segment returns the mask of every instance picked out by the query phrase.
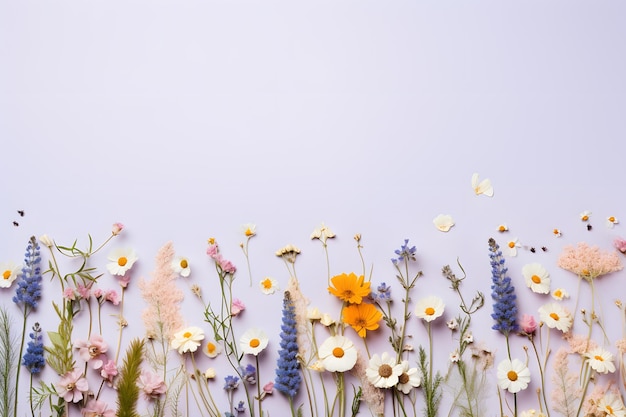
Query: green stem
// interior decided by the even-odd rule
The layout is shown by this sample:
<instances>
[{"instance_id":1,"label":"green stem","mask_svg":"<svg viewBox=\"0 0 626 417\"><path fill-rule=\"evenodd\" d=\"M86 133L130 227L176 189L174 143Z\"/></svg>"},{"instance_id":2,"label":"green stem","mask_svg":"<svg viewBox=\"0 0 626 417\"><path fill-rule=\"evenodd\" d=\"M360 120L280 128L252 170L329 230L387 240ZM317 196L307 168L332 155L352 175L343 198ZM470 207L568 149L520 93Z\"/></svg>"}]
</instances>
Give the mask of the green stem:
<instances>
[{"instance_id":1,"label":"green stem","mask_svg":"<svg viewBox=\"0 0 626 417\"><path fill-rule=\"evenodd\" d=\"M21 368L20 363L22 357L26 333L26 325L28 313L29 312L28 307L24 304L23 324L21 340L19 354L18 359L18 363L16 371L15 391L14 408L14 417L17 417L17 411L19 395L19 382L20 372Z\"/></svg>"}]
</instances>

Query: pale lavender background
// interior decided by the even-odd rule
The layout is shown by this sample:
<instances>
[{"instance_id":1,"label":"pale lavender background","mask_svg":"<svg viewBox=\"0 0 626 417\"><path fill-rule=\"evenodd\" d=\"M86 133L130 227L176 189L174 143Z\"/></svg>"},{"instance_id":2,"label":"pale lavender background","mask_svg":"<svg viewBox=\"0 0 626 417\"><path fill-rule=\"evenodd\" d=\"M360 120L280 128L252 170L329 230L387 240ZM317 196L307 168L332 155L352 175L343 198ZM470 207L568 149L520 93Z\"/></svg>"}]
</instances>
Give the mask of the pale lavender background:
<instances>
[{"instance_id":1,"label":"pale lavender background","mask_svg":"<svg viewBox=\"0 0 626 417\"><path fill-rule=\"evenodd\" d=\"M362 233L367 266L374 265L374 283L395 281L389 258L406 237L418 247L419 267L426 273L418 284L415 298L434 293L448 300L447 319L456 313L456 299L438 270L460 258L469 275L464 293L479 289L489 295L490 276L486 241L504 221L523 244L549 247L548 254L523 251L508 262L526 312L546 301L525 289L520 271L524 263L539 261L551 271L555 284L576 292L574 277L555 266L561 247L584 240L608 249L624 225L608 230L603 221L609 214L625 219L623 184L626 88L625 25L626 3L615 1L440 2L406 1L227 2L223 1L57 1L0 1L0 130L3 174L0 178L0 261L20 261L29 236L47 233L64 245L92 234L97 241L106 237L112 222L121 220L128 228L113 246L133 246L141 257L133 275L149 277L157 249L168 241L192 260L192 283L216 279L205 253L207 237L216 236L224 254L239 266L238 295L249 305L239 330L262 325L273 337L263 367L264 380L273 376L281 302L280 294L267 297L248 287L239 226L256 222L259 234L249 244L255 281L273 275L285 287L288 274L273 252L289 242L303 249L297 266L304 290L316 304L336 314L339 305L325 291L325 261L320 243L309 241L309 233L323 221L339 235L330 245L332 274L361 270L352 235ZM490 330L490 302L477 318L473 333L503 354L503 337ZM495 197L474 196L469 184L473 171L493 180ZM453 215L457 224L447 235L435 230L431 221L439 212ZM142 334L140 307L126 313L130 324L124 338ZM450 335L442 331L436 366L444 371ZM592 210L593 232L587 232L577 216L584 210ZM202 324L202 313L196 308L186 308L188 324ZM600 292L620 288L618 276L599 282ZM520 396L522 408L537 408L533 391ZM416 344L425 343L423 326L413 323ZM278 395L265 404L272 411L285 404ZM514 352L521 358L523 339L515 340ZM556 226L565 234L557 241L550 232ZM382 351L386 335L371 342ZM127 293L139 300L136 284ZM46 293L45 308L55 298Z\"/></svg>"}]
</instances>

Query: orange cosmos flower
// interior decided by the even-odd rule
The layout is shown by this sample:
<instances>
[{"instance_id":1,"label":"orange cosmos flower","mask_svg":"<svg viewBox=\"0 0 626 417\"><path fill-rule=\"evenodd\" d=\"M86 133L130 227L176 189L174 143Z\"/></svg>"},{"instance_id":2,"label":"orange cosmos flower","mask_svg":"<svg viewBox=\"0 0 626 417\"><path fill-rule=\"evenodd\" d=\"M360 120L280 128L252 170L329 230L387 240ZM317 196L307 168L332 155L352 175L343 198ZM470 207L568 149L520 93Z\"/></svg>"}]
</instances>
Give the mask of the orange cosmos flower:
<instances>
[{"instance_id":1,"label":"orange cosmos flower","mask_svg":"<svg viewBox=\"0 0 626 417\"><path fill-rule=\"evenodd\" d=\"M347 274L343 273L343 274L334 276L331 280L334 287L328 287L328 291L343 301L354 304L360 304L363 297L367 297L370 293L370 282L364 282L364 276L362 275L358 277L353 273Z\"/></svg>"},{"instance_id":2,"label":"orange cosmos flower","mask_svg":"<svg viewBox=\"0 0 626 417\"><path fill-rule=\"evenodd\" d=\"M343 321L354 329L361 338L366 338L366 330L376 330L379 326L379 322L383 316L382 314L374 305L366 303L350 305L343 309Z\"/></svg>"}]
</instances>

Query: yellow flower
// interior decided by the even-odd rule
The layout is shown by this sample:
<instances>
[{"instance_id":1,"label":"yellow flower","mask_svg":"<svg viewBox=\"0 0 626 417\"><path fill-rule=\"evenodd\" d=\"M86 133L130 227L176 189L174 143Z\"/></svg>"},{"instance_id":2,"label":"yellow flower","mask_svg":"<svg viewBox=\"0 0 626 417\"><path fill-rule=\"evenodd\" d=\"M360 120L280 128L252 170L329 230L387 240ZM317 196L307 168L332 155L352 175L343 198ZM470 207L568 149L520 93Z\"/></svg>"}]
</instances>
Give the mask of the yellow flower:
<instances>
[{"instance_id":1,"label":"yellow flower","mask_svg":"<svg viewBox=\"0 0 626 417\"><path fill-rule=\"evenodd\" d=\"M360 304L363 297L367 297L370 293L370 282L364 282L364 276L357 277L354 273L347 274L343 273L343 274L334 276L331 280L334 287L328 287L328 291L343 301L354 304Z\"/></svg>"},{"instance_id":2,"label":"yellow flower","mask_svg":"<svg viewBox=\"0 0 626 417\"><path fill-rule=\"evenodd\" d=\"M365 338L367 330L376 330L379 326L379 322L383 316L382 314L374 305L367 303L348 305L343 311L343 321L354 329L361 338Z\"/></svg>"}]
</instances>

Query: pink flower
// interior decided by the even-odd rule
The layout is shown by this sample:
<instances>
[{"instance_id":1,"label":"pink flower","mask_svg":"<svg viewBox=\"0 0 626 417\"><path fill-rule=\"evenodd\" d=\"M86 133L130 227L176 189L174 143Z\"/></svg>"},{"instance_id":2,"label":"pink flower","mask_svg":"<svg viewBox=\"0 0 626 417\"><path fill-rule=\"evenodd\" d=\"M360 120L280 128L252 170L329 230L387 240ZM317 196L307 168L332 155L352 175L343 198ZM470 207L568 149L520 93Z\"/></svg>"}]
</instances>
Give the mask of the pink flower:
<instances>
[{"instance_id":1,"label":"pink flower","mask_svg":"<svg viewBox=\"0 0 626 417\"><path fill-rule=\"evenodd\" d=\"M223 271L227 273L233 274L236 272L236 268L230 261L223 259L219 260L219 264Z\"/></svg>"},{"instance_id":2,"label":"pink flower","mask_svg":"<svg viewBox=\"0 0 626 417\"><path fill-rule=\"evenodd\" d=\"M100 369L103 365L103 359L106 357L102 354L107 353L108 347L101 335L93 335L88 342L79 340L75 342L75 346L79 351L80 357L91 365L92 369Z\"/></svg>"},{"instance_id":3,"label":"pink flower","mask_svg":"<svg viewBox=\"0 0 626 417\"><path fill-rule=\"evenodd\" d=\"M118 295L117 291L113 290L108 290L104 295L106 301L112 302L111 303L116 306L119 305L120 301L119 295Z\"/></svg>"},{"instance_id":4,"label":"pink flower","mask_svg":"<svg viewBox=\"0 0 626 417\"><path fill-rule=\"evenodd\" d=\"M536 331L538 325L535 319L532 315L524 314L523 315L520 324L520 326L523 332L529 335L530 335Z\"/></svg>"},{"instance_id":5,"label":"pink flower","mask_svg":"<svg viewBox=\"0 0 626 417\"><path fill-rule=\"evenodd\" d=\"M121 223L117 222L112 225L112 234L115 236L119 235L124 228L124 225Z\"/></svg>"},{"instance_id":6,"label":"pink flower","mask_svg":"<svg viewBox=\"0 0 626 417\"><path fill-rule=\"evenodd\" d=\"M127 288L128 285L131 279L130 272L128 272L122 276L117 276L118 280L119 283L122 288Z\"/></svg>"},{"instance_id":7,"label":"pink flower","mask_svg":"<svg viewBox=\"0 0 626 417\"><path fill-rule=\"evenodd\" d=\"M102 367L100 371L100 374L103 379L106 380L108 385L112 387L114 377L118 375L118 371L116 363L112 360L108 360Z\"/></svg>"},{"instance_id":8,"label":"pink flower","mask_svg":"<svg viewBox=\"0 0 626 417\"><path fill-rule=\"evenodd\" d=\"M114 409L109 409L107 404L102 401L91 399L81 411L82 415L86 417L115 417L116 413Z\"/></svg>"},{"instance_id":9,"label":"pink flower","mask_svg":"<svg viewBox=\"0 0 626 417\"><path fill-rule=\"evenodd\" d=\"M263 393L267 394L265 395L273 394L274 386L274 382L272 381L270 381L262 387Z\"/></svg>"},{"instance_id":10,"label":"pink flower","mask_svg":"<svg viewBox=\"0 0 626 417\"><path fill-rule=\"evenodd\" d=\"M244 303L240 300L236 298L235 297L232 301L231 308L231 316L236 316L246 309Z\"/></svg>"},{"instance_id":11,"label":"pink flower","mask_svg":"<svg viewBox=\"0 0 626 417\"><path fill-rule=\"evenodd\" d=\"M591 247L587 244L583 242L578 244L576 248L569 246L565 247L557 262L558 266L574 273L590 282L600 276L621 270L623 266L617 253L613 251L609 252L602 251L596 246Z\"/></svg>"},{"instance_id":12,"label":"pink flower","mask_svg":"<svg viewBox=\"0 0 626 417\"><path fill-rule=\"evenodd\" d=\"M614 247L622 253L622 254L626 254L626 240L621 238L616 238L613 243Z\"/></svg>"},{"instance_id":13,"label":"pink flower","mask_svg":"<svg viewBox=\"0 0 626 417\"><path fill-rule=\"evenodd\" d=\"M58 383L54 384L58 395L67 402L72 402L76 403L81 401L83 398L83 393L87 392L88 388L88 381L84 378L80 369L76 368L63 375Z\"/></svg>"},{"instance_id":14,"label":"pink flower","mask_svg":"<svg viewBox=\"0 0 626 417\"><path fill-rule=\"evenodd\" d=\"M95 298L100 299L104 294L103 290L99 288L95 288L92 293Z\"/></svg>"},{"instance_id":15,"label":"pink flower","mask_svg":"<svg viewBox=\"0 0 626 417\"><path fill-rule=\"evenodd\" d=\"M166 393L166 387L165 383L161 377L157 374L151 371L147 371L143 369L139 378L138 385L143 391L147 398L155 398L162 394Z\"/></svg>"},{"instance_id":16,"label":"pink flower","mask_svg":"<svg viewBox=\"0 0 626 417\"><path fill-rule=\"evenodd\" d=\"M211 244L207 249L207 255L213 259L215 259L218 255L219 250L217 244Z\"/></svg>"},{"instance_id":17,"label":"pink flower","mask_svg":"<svg viewBox=\"0 0 626 417\"><path fill-rule=\"evenodd\" d=\"M63 293L63 296L66 300L71 301L77 300L76 299L76 295L73 288L68 287L67 289L66 287Z\"/></svg>"},{"instance_id":18,"label":"pink flower","mask_svg":"<svg viewBox=\"0 0 626 417\"><path fill-rule=\"evenodd\" d=\"M85 299L89 299L91 295L91 288L83 285L78 285L76 289L76 291L81 298Z\"/></svg>"}]
</instances>

